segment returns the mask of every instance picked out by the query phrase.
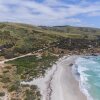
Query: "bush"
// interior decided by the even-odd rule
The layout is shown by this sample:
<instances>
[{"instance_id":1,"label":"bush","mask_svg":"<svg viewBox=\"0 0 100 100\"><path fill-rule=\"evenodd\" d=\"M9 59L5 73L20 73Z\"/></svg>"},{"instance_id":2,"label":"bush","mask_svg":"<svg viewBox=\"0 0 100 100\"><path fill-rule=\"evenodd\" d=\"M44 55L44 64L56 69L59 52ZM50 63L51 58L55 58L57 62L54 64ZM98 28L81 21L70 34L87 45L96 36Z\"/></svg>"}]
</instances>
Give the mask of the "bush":
<instances>
[{"instance_id":1,"label":"bush","mask_svg":"<svg viewBox=\"0 0 100 100\"><path fill-rule=\"evenodd\" d=\"M11 82L10 78L5 76L3 76L1 80L1 82L6 83Z\"/></svg>"},{"instance_id":2,"label":"bush","mask_svg":"<svg viewBox=\"0 0 100 100\"><path fill-rule=\"evenodd\" d=\"M10 70L7 70L3 71L3 73L8 73L9 71Z\"/></svg>"},{"instance_id":3,"label":"bush","mask_svg":"<svg viewBox=\"0 0 100 100\"><path fill-rule=\"evenodd\" d=\"M19 89L20 83L17 81L11 85L8 89L9 92L17 91Z\"/></svg>"},{"instance_id":4,"label":"bush","mask_svg":"<svg viewBox=\"0 0 100 100\"><path fill-rule=\"evenodd\" d=\"M33 90L36 90L37 88L37 86L36 85L32 85L30 88Z\"/></svg>"},{"instance_id":5,"label":"bush","mask_svg":"<svg viewBox=\"0 0 100 100\"><path fill-rule=\"evenodd\" d=\"M36 98L33 93L32 91L28 90L25 91L26 98L23 100L35 100Z\"/></svg>"},{"instance_id":6,"label":"bush","mask_svg":"<svg viewBox=\"0 0 100 100\"><path fill-rule=\"evenodd\" d=\"M0 92L0 96L5 96L5 93L4 92Z\"/></svg>"}]
</instances>

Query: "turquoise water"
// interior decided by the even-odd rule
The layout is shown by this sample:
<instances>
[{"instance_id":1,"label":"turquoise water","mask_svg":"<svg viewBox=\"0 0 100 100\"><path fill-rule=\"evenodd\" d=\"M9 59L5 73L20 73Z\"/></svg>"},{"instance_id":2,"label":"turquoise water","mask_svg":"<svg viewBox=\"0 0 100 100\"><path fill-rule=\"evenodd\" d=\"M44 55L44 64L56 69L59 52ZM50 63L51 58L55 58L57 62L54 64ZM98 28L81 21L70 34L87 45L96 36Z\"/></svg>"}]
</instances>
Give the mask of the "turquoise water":
<instances>
[{"instance_id":1,"label":"turquoise water","mask_svg":"<svg viewBox=\"0 0 100 100\"><path fill-rule=\"evenodd\" d=\"M80 88L82 91L83 92L87 95L88 99L89 100L100 100L100 56L89 56L87 57L79 57L76 61L74 66L72 67L74 67L74 71L76 72L75 74L77 75L77 79L78 79L80 84Z\"/></svg>"}]
</instances>

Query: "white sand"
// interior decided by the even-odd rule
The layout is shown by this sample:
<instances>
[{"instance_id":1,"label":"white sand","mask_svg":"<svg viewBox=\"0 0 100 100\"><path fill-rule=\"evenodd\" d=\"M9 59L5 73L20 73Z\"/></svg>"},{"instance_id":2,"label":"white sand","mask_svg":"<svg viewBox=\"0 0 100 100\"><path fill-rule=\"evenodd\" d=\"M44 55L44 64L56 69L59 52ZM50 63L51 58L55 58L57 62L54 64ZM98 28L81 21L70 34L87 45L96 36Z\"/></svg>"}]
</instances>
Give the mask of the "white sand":
<instances>
[{"instance_id":1,"label":"white sand","mask_svg":"<svg viewBox=\"0 0 100 100\"><path fill-rule=\"evenodd\" d=\"M50 100L46 98L50 97L48 96L49 94L49 90L51 90L47 87L49 87L50 80L54 73L57 67L55 64L54 64L51 69L49 69L46 73L45 77L41 77L37 79L33 79L33 81L29 82L21 82L21 84L35 85L37 85L40 90L42 96L41 100Z\"/></svg>"},{"instance_id":2,"label":"white sand","mask_svg":"<svg viewBox=\"0 0 100 100\"><path fill-rule=\"evenodd\" d=\"M40 91L42 95L42 96L41 100L87 100L86 98L81 92L79 88L79 83L75 80L73 74L72 76L71 67L70 68L69 64L74 63L74 62L77 57L76 56L72 56L70 57L64 57L60 59L59 58L59 62L58 60L55 65L53 65L52 69L48 71L47 72L45 77L43 78L34 79L33 81L29 82L22 82L22 84L37 85L40 90Z\"/></svg>"},{"instance_id":3,"label":"white sand","mask_svg":"<svg viewBox=\"0 0 100 100\"><path fill-rule=\"evenodd\" d=\"M73 57L68 57L70 58L66 59L64 61L63 60L61 64L63 65L62 74L60 79L63 91L63 93L64 99L62 100L67 100L65 99L70 100L74 100L72 99L77 100L87 100L87 99L81 92L79 88L79 83L77 82L72 74L71 70L72 70L70 66L68 66L72 63L74 63L74 62L77 57L75 56L71 56Z\"/></svg>"}]
</instances>

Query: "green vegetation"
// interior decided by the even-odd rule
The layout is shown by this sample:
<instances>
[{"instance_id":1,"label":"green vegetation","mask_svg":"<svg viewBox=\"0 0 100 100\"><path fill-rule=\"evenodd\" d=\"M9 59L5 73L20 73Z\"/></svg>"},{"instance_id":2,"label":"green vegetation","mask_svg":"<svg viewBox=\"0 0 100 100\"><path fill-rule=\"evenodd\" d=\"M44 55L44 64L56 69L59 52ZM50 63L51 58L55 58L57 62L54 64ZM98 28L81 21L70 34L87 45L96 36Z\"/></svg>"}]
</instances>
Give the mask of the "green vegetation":
<instances>
[{"instance_id":1,"label":"green vegetation","mask_svg":"<svg viewBox=\"0 0 100 100\"><path fill-rule=\"evenodd\" d=\"M16 56L18 56L22 54L24 54L35 51L39 49L41 49L45 47L46 46L51 45L49 44L57 40L59 36L58 36L54 33L51 34L51 33L44 31L41 29L37 27L35 28L31 26L30 28L26 26L18 24L17 26L17 24L7 23L1 23L0 26L0 49L2 49L2 53L1 51L0 54L1 56L5 56L5 58L12 58Z\"/></svg>"},{"instance_id":2,"label":"green vegetation","mask_svg":"<svg viewBox=\"0 0 100 100\"><path fill-rule=\"evenodd\" d=\"M84 27L80 27L66 26L61 26L47 27L45 26L40 28L53 31L64 33L75 34L85 34L90 35L88 34L93 35L100 34L100 29L96 28Z\"/></svg>"},{"instance_id":3,"label":"green vegetation","mask_svg":"<svg viewBox=\"0 0 100 100\"><path fill-rule=\"evenodd\" d=\"M34 55L21 58L11 61L6 62L6 67L4 67L2 73L3 71L3 74L1 78L0 82L2 82L6 88L8 92L12 94L15 93L16 95L14 98L13 96L11 100L16 99L18 95L22 94L24 100L40 100L41 95L37 87L38 86L32 85L33 86L25 85L25 86L19 83L22 81L29 81L33 79L34 78L39 77L44 75L46 70L50 67L51 67L53 63L57 60L57 57L52 55L53 54L49 54L47 55L43 55L40 57L38 57L34 56Z\"/></svg>"},{"instance_id":4,"label":"green vegetation","mask_svg":"<svg viewBox=\"0 0 100 100\"><path fill-rule=\"evenodd\" d=\"M17 69L16 74L20 75L20 78L23 79L27 77L31 77L30 76L34 77L38 77L40 75L44 75L46 69L47 69L52 66L52 65L57 59L57 57L50 55L46 56L42 56L42 58L39 58L35 56L29 56L21 58L11 61L7 62L7 64L13 64L11 65L16 66Z\"/></svg>"},{"instance_id":5,"label":"green vegetation","mask_svg":"<svg viewBox=\"0 0 100 100\"><path fill-rule=\"evenodd\" d=\"M11 82L10 78L6 76L3 76L1 80L1 82L5 83L10 82Z\"/></svg>"},{"instance_id":6,"label":"green vegetation","mask_svg":"<svg viewBox=\"0 0 100 100\"><path fill-rule=\"evenodd\" d=\"M26 96L27 97L23 100L34 100L35 98L32 92L28 90L26 90L26 94L25 92Z\"/></svg>"},{"instance_id":7,"label":"green vegetation","mask_svg":"<svg viewBox=\"0 0 100 100\"><path fill-rule=\"evenodd\" d=\"M40 92L36 92L35 94L32 90L27 90L25 91L26 98L24 100L35 100L36 99L36 100L40 100L40 97L41 97ZM36 96L37 95L37 96ZM37 99L36 98L37 98Z\"/></svg>"},{"instance_id":8,"label":"green vegetation","mask_svg":"<svg viewBox=\"0 0 100 100\"><path fill-rule=\"evenodd\" d=\"M100 29L92 28L73 27L71 26L64 26L48 27L38 27L24 24L10 23L0 23L0 48L2 51L0 52L0 56L4 56L6 58L12 58L18 56L22 54L24 54L38 50L47 46L49 46L54 42L58 41L62 38L69 38L88 39L97 39L97 37L100 37Z\"/></svg>"},{"instance_id":9,"label":"green vegetation","mask_svg":"<svg viewBox=\"0 0 100 100\"><path fill-rule=\"evenodd\" d=\"M8 90L9 92L18 91L18 90L20 86L20 82L18 81L15 82L8 87Z\"/></svg>"},{"instance_id":10,"label":"green vegetation","mask_svg":"<svg viewBox=\"0 0 100 100\"><path fill-rule=\"evenodd\" d=\"M23 81L29 81L34 79L32 78L36 78L44 75L46 70L50 67L51 67L54 62L55 64L55 60L56 61L58 57L51 55L53 54L49 54L47 55L44 54L40 57L38 57L34 55L29 56L21 58L11 61L5 62L6 66L2 68L2 75L0 79L0 83L2 83L4 88L8 90L7 91L11 94L12 94L12 96L11 100L17 99L20 98L20 94L24 100L40 100L41 95L37 87L38 86L32 85L33 86L25 85L25 86L19 83ZM13 96L14 94L14 98Z\"/></svg>"},{"instance_id":11,"label":"green vegetation","mask_svg":"<svg viewBox=\"0 0 100 100\"><path fill-rule=\"evenodd\" d=\"M18 96L18 95L22 96L23 100L40 100L41 95L40 94L37 87L33 85L31 86L26 85L24 86L19 83L22 81L29 81L35 78L42 76L44 76L45 72L48 68L52 66L52 64L59 58L54 55L61 52L62 54L68 50L70 51L72 50L76 50L76 49L80 51L85 49L87 50L91 48L96 47L100 47L100 29L92 28L85 28L79 27L65 26L47 27L43 27L39 26L39 27L23 24L11 23L0 23L0 57L1 59L4 58L4 57L9 59L18 56L23 55L27 53L33 53L34 55L34 51L35 51L40 55L42 56L40 57L33 55L25 57L16 59L16 60L6 62L5 64L6 66L2 68L1 69L0 82L7 91L12 94L12 96L11 100L19 100L15 98ZM2 96L5 94L2 92L1 91L0 96ZM13 98L13 93L15 93L15 97L14 97ZM44 49L46 48L46 49L46 53ZM51 48L48 48L46 47L50 47ZM40 51L41 52L38 52L36 51ZM43 51L40 50L42 49Z\"/></svg>"},{"instance_id":12,"label":"green vegetation","mask_svg":"<svg viewBox=\"0 0 100 100\"><path fill-rule=\"evenodd\" d=\"M60 32L62 34L64 34L67 35L63 37L75 38L81 38L79 39L84 38L84 35L87 35L88 39L96 39L99 35L100 37L100 29L96 28L84 27L80 27L66 26L60 26L48 27L44 26L40 28L47 30L48 31L55 31L59 33ZM75 34L75 37L74 36Z\"/></svg>"},{"instance_id":13,"label":"green vegetation","mask_svg":"<svg viewBox=\"0 0 100 100\"><path fill-rule=\"evenodd\" d=\"M5 96L5 93L4 92L0 92L0 97Z\"/></svg>"}]
</instances>

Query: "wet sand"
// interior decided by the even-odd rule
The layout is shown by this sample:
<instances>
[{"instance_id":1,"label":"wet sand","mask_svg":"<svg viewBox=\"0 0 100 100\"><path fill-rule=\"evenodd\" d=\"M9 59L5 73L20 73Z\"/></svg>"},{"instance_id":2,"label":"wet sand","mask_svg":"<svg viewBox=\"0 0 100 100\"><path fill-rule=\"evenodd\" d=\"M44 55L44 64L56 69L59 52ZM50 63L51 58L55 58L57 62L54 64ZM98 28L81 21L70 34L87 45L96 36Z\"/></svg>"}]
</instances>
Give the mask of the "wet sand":
<instances>
[{"instance_id":1,"label":"wet sand","mask_svg":"<svg viewBox=\"0 0 100 100\"><path fill-rule=\"evenodd\" d=\"M79 88L79 84L78 81L76 81L72 73L72 69L70 65L73 64L74 64L74 62L77 57L78 56L72 56L68 57L65 57L60 60L61 61L57 63L57 70L54 76L53 75L52 86L52 91L53 91L51 96L51 100L87 100L86 96L81 92Z\"/></svg>"},{"instance_id":2,"label":"wet sand","mask_svg":"<svg viewBox=\"0 0 100 100\"><path fill-rule=\"evenodd\" d=\"M71 56L73 57L70 57L67 59L63 61L63 66L61 80L62 86L64 97L65 99L63 100L87 100L86 96L81 92L79 86L79 82L75 80L75 78L72 73L72 69L70 65L70 64L74 64L74 62L77 57L75 56Z\"/></svg>"}]
</instances>

